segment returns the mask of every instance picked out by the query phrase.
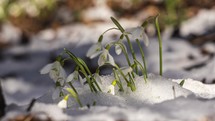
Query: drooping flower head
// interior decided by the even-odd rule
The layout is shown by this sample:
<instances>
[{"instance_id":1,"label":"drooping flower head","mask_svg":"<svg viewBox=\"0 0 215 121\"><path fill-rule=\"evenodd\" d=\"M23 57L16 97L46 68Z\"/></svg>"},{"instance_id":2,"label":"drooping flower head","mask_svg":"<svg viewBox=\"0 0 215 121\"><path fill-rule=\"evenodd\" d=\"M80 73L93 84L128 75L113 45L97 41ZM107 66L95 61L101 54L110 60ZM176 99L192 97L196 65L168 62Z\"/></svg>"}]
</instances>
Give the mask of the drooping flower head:
<instances>
[{"instance_id":1,"label":"drooping flower head","mask_svg":"<svg viewBox=\"0 0 215 121\"><path fill-rule=\"evenodd\" d=\"M113 57L112 57L107 49L103 49L102 52L99 57L98 61L98 65L101 66L107 63L111 64L111 65L115 66L115 62Z\"/></svg>"},{"instance_id":2,"label":"drooping flower head","mask_svg":"<svg viewBox=\"0 0 215 121\"><path fill-rule=\"evenodd\" d=\"M91 59L94 58L99 55L102 51L102 46L101 42L97 42L97 43L91 46L86 55L88 57Z\"/></svg>"},{"instance_id":3,"label":"drooping flower head","mask_svg":"<svg viewBox=\"0 0 215 121\"><path fill-rule=\"evenodd\" d=\"M63 109L66 109L68 107L68 103L69 95L66 95L59 103L58 101L58 105L57 103L58 107L59 107Z\"/></svg>"},{"instance_id":4,"label":"drooping flower head","mask_svg":"<svg viewBox=\"0 0 215 121\"><path fill-rule=\"evenodd\" d=\"M46 66L41 69L40 73L43 74L48 74L48 72L50 77L53 81L54 79L55 84L56 82L60 82L61 85L63 85L65 81L66 77L66 73L62 66L61 65L59 61L55 61L54 63L47 64Z\"/></svg>"},{"instance_id":5,"label":"drooping flower head","mask_svg":"<svg viewBox=\"0 0 215 121\"><path fill-rule=\"evenodd\" d=\"M80 81L81 85L85 84L84 83L84 80L83 79L77 70L76 70L68 76L66 80L66 82L69 82Z\"/></svg>"},{"instance_id":6,"label":"drooping flower head","mask_svg":"<svg viewBox=\"0 0 215 121\"><path fill-rule=\"evenodd\" d=\"M131 28L132 29L127 29L126 32L132 35L132 38L136 40L136 39L141 40L143 40L145 45L148 46L149 44L149 40L147 34L145 32L144 27L140 26L139 27Z\"/></svg>"}]
</instances>

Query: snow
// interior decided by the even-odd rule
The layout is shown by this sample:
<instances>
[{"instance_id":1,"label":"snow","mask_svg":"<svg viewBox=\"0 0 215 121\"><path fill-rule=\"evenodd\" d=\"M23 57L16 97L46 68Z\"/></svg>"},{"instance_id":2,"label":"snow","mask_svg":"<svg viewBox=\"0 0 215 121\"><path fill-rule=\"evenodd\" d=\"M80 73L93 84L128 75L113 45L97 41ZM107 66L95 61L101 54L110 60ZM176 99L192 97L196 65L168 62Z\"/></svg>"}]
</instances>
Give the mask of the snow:
<instances>
[{"instance_id":1,"label":"snow","mask_svg":"<svg viewBox=\"0 0 215 121\"><path fill-rule=\"evenodd\" d=\"M88 21L110 21L109 16L114 16L114 14L112 10L106 5L104 1L97 1L97 5L95 7L91 8L89 8L83 11L82 14L82 19L87 22Z\"/></svg>"},{"instance_id":2,"label":"snow","mask_svg":"<svg viewBox=\"0 0 215 121\"><path fill-rule=\"evenodd\" d=\"M80 99L84 105L89 104L90 106L89 108L85 107L80 108L75 102L67 109L62 109L52 102L51 94L53 90L48 92L44 96L40 97L34 105L31 111L31 114L41 114L37 117L43 118L46 116L51 117L55 121L65 120L76 121L95 121L99 120L108 121L124 120L129 121L154 121L158 120L165 121L192 121L196 120L200 121L205 120L214 120L215 109L215 90L214 85L210 85L204 84L198 81L190 79L185 79L185 82L182 88L179 84L182 79L174 80L176 79L168 79L156 75L150 74L147 83L144 82L142 77L136 77L137 86L137 90L133 92L128 91L123 93L116 93L116 95L112 95L105 92L94 94L89 92L89 91L86 87L82 87L82 91L80 94ZM4 117L2 121L8 121L5 119L10 119L16 115L24 114L19 111L15 112L14 109ZM109 81L113 78L111 75L102 77L103 85L108 85L107 81ZM175 87L175 98L173 95L172 85ZM96 101L96 106L92 106L92 102ZM10 108L15 107L11 106Z\"/></svg>"},{"instance_id":3,"label":"snow","mask_svg":"<svg viewBox=\"0 0 215 121\"><path fill-rule=\"evenodd\" d=\"M182 36L187 36L191 34L200 35L204 34L205 33L209 30L213 29L215 25L215 18L214 13L215 15L215 9L208 10L206 9L202 9L204 10L200 10L198 14L196 15L198 16L193 17L186 21L182 23L181 27L180 32ZM198 28L198 29L196 28L197 26Z\"/></svg>"},{"instance_id":4,"label":"snow","mask_svg":"<svg viewBox=\"0 0 215 121\"><path fill-rule=\"evenodd\" d=\"M46 91L49 86L37 86L34 84L27 82L22 79L14 78L8 78L4 80L3 81L2 85L5 95L6 103L9 104L14 104L25 105L29 103L33 98L37 98L41 96L41 94L42 94ZM18 95L20 96L17 96ZM26 98L27 97L29 98Z\"/></svg>"},{"instance_id":5,"label":"snow","mask_svg":"<svg viewBox=\"0 0 215 121\"><path fill-rule=\"evenodd\" d=\"M183 88L187 89L191 91L197 95L199 97L210 99L215 97L215 84L204 84L201 82L191 79L186 79L186 81L184 83ZM180 83L181 80L172 80L175 82Z\"/></svg>"},{"instance_id":6,"label":"snow","mask_svg":"<svg viewBox=\"0 0 215 121\"><path fill-rule=\"evenodd\" d=\"M58 107L56 106L58 105L48 104L40 103L36 103L32 109L31 112L34 113L41 113L41 112L51 117L53 120L58 121L62 120L66 120L70 119L69 116L62 112L64 111L62 110Z\"/></svg>"}]
</instances>

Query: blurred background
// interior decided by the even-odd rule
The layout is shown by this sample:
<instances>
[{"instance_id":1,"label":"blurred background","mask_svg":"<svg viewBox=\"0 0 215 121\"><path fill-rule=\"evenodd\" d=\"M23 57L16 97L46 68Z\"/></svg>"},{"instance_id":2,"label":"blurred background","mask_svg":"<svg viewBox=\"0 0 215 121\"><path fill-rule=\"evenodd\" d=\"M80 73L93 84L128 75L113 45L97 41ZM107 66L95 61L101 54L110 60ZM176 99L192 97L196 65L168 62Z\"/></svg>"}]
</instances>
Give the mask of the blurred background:
<instances>
[{"instance_id":1,"label":"blurred background","mask_svg":"<svg viewBox=\"0 0 215 121\"><path fill-rule=\"evenodd\" d=\"M160 13L159 20L163 40L164 76L168 78L192 78L207 83L215 83L215 60L214 56L215 50L215 0L198 0L194 1L186 0L0 0L0 76L4 94L7 104L15 103L20 105L29 103L34 98L38 98L54 86L53 81L49 79L48 75L40 75L39 71L45 65L54 61L58 54L62 52L65 47L87 62L93 73L97 65L97 59L90 60L85 56L87 51L92 44L97 42L99 36L107 29L114 26L110 19L111 15L119 20L123 27L130 28L141 25L144 20L150 16L154 16ZM157 36L154 24L149 24L145 30L150 39L150 43L149 47L142 46L146 54L148 70L151 73L158 74L159 68L159 61ZM105 34L104 42L116 40L119 35L116 31ZM114 57L117 63L121 66L126 65L123 55L117 56L112 49L111 53ZM73 71L74 64L68 61L65 65L68 74ZM140 53L136 49L138 58L141 59ZM134 47L138 46L133 42ZM104 70L103 74L107 74Z\"/></svg>"}]
</instances>

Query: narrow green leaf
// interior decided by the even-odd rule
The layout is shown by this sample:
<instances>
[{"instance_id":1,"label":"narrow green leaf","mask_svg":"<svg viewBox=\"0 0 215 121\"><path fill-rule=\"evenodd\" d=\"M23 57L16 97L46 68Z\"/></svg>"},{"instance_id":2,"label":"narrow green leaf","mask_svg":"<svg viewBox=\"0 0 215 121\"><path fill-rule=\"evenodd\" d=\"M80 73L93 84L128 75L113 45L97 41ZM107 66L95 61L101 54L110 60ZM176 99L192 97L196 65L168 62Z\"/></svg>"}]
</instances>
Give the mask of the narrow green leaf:
<instances>
[{"instance_id":1,"label":"narrow green leaf","mask_svg":"<svg viewBox=\"0 0 215 121\"><path fill-rule=\"evenodd\" d=\"M119 23L114 17L111 17L111 19L113 22L119 29L122 33L125 31L121 25Z\"/></svg>"},{"instance_id":2,"label":"narrow green leaf","mask_svg":"<svg viewBox=\"0 0 215 121\"><path fill-rule=\"evenodd\" d=\"M159 55L160 69L160 73L161 77L163 73L162 67L163 68L162 62L163 64L162 59L162 41L161 37L159 24L158 19L159 13L155 18L155 25L157 30L159 45Z\"/></svg>"}]
</instances>

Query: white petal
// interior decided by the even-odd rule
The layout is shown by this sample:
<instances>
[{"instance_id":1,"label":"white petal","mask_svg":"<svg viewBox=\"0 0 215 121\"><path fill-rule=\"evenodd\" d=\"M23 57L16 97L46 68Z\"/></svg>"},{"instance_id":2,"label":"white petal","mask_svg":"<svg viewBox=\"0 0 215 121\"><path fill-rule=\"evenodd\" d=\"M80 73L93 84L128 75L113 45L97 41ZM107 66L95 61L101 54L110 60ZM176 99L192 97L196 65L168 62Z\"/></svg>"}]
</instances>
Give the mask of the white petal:
<instances>
[{"instance_id":1,"label":"white petal","mask_svg":"<svg viewBox=\"0 0 215 121\"><path fill-rule=\"evenodd\" d=\"M115 62L113 57L109 54L108 53L109 63L114 66L115 66Z\"/></svg>"},{"instance_id":2,"label":"white petal","mask_svg":"<svg viewBox=\"0 0 215 121\"><path fill-rule=\"evenodd\" d=\"M65 84L65 78L61 78L57 80L59 81L61 86L64 86Z\"/></svg>"},{"instance_id":3,"label":"white petal","mask_svg":"<svg viewBox=\"0 0 215 121\"><path fill-rule=\"evenodd\" d=\"M70 82L74 80L78 80L79 73L77 72L79 71L75 71L69 75L66 80L66 82Z\"/></svg>"},{"instance_id":4,"label":"white petal","mask_svg":"<svg viewBox=\"0 0 215 121\"><path fill-rule=\"evenodd\" d=\"M98 62L99 67L100 66L104 65L107 60L107 58L108 50L104 49L102 53L99 57Z\"/></svg>"},{"instance_id":5,"label":"white petal","mask_svg":"<svg viewBox=\"0 0 215 121\"><path fill-rule=\"evenodd\" d=\"M53 80L55 81L53 82L57 82L59 76L59 72L56 70L54 70L52 69L49 74L49 77Z\"/></svg>"},{"instance_id":6,"label":"white petal","mask_svg":"<svg viewBox=\"0 0 215 121\"><path fill-rule=\"evenodd\" d=\"M112 85L111 84L108 88L108 93L113 94L111 95L115 95L115 87Z\"/></svg>"},{"instance_id":7,"label":"white petal","mask_svg":"<svg viewBox=\"0 0 215 121\"><path fill-rule=\"evenodd\" d=\"M57 104L58 106L59 107L64 109L67 108L67 101L64 99L62 100Z\"/></svg>"},{"instance_id":8,"label":"white petal","mask_svg":"<svg viewBox=\"0 0 215 121\"><path fill-rule=\"evenodd\" d=\"M85 84L83 83L87 80L85 80L86 78L83 79L79 74L79 79L82 86Z\"/></svg>"},{"instance_id":9,"label":"white petal","mask_svg":"<svg viewBox=\"0 0 215 121\"><path fill-rule=\"evenodd\" d=\"M100 42L97 43L91 46L86 55L88 57L92 59L93 58L94 58L99 55L102 48L102 46Z\"/></svg>"},{"instance_id":10,"label":"white petal","mask_svg":"<svg viewBox=\"0 0 215 121\"><path fill-rule=\"evenodd\" d=\"M105 58L103 56L105 55L101 54L99 57L98 62L99 67L100 66L104 65L105 62L103 58Z\"/></svg>"},{"instance_id":11,"label":"white petal","mask_svg":"<svg viewBox=\"0 0 215 121\"><path fill-rule=\"evenodd\" d=\"M140 27L135 28L137 29L133 29L135 30L131 32L133 39L140 39L138 40L142 39L142 28Z\"/></svg>"},{"instance_id":12,"label":"white petal","mask_svg":"<svg viewBox=\"0 0 215 121\"><path fill-rule=\"evenodd\" d=\"M129 73L133 71L133 69L129 66L130 67L125 67L119 68L122 70L123 74L127 75Z\"/></svg>"},{"instance_id":13,"label":"white petal","mask_svg":"<svg viewBox=\"0 0 215 121\"><path fill-rule=\"evenodd\" d=\"M72 73L67 77L66 82L71 82L74 78L74 73Z\"/></svg>"},{"instance_id":14,"label":"white petal","mask_svg":"<svg viewBox=\"0 0 215 121\"><path fill-rule=\"evenodd\" d=\"M59 62L58 61L59 65L60 77L64 78L64 80L65 80L67 76L66 72Z\"/></svg>"},{"instance_id":15,"label":"white petal","mask_svg":"<svg viewBox=\"0 0 215 121\"><path fill-rule=\"evenodd\" d=\"M66 77L66 73L64 69L61 65L60 62L56 61L53 66L52 70L50 72L50 78L54 80L55 82L58 81L62 84L60 85L63 85L65 81Z\"/></svg>"},{"instance_id":16,"label":"white petal","mask_svg":"<svg viewBox=\"0 0 215 121\"><path fill-rule=\"evenodd\" d=\"M50 78L54 80L56 82L58 79L60 75L60 63L57 61L54 62L49 74Z\"/></svg>"},{"instance_id":17,"label":"white petal","mask_svg":"<svg viewBox=\"0 0 215 121\"><path fill-rule=\"evenodd\" d=\"M54 63L49 63L51 64L48 64L45 66L40 70L40 74L45 74L49 73L52 68L53 64Z\"/></svg>"},{"instance_id":18,"label":"white petal","mask_svg":"<svg viewBox=\"0 0 215 121\"><path fill-rule=\"evenodd\" d=\"M122 51L121 47L118 45L115 46L115 51L117 55L120 55Z\"/></svg>"},{"instance_id":19,"label":"white petal","mask_svg":"<svg viewBox=\"0 0 215 121\"><path fill-rule=\"evenodd\" d=\"M149 39L145 32L143 34L143 40L146 46L150 45L149 44Z\"/></svg>"},{"instance_id":20,"label":"white petal","mask_svg":"<svg viewBox=\"0 0 215 121\"><path fill-rule=\"evenodd\" d=\"M96 57L102 53L102 51L99 51L94 53L90 56L88 57L91 59L92 59Z\"/></svg>"}]
</instances>

